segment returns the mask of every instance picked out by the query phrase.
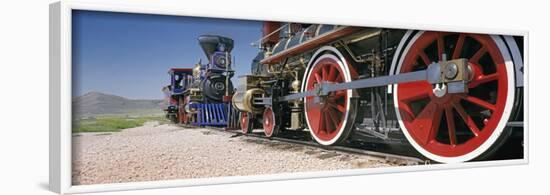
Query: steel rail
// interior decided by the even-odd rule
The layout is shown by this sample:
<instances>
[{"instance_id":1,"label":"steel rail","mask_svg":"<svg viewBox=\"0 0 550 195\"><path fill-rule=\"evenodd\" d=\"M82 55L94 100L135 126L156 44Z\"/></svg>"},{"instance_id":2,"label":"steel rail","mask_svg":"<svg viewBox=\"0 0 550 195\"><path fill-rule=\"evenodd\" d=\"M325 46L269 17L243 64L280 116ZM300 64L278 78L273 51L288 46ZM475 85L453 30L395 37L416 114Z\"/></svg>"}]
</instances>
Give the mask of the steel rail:
<instances>
[{"instance_id":1,"label":"steel rail","mask_svg":"<svg viewBox=\"0 0 550 195\"><path fill-rule=\"evenodd\" d=\"M414 165L431 164L431 161L427 160L423 160L419 158L401 155L393 154L371 150L365 149L361 149L344 146L326 146L318 144L311 140L307 141L280 137L267 137L263 135L259 134L252 133L248 134L244 134L240 132L229 131L219 127L200 127L184 125L178 125L184 127L200 128L204 128L210 130L214 130L225 133L230 134L234 136L243 136L261 139L269 140L273 140L295 144L314 147L325 150L332 151L336 151L363 155L380 160L383 160L389 163L392 163L408 165Z\"/></svg>"}]
</instances>

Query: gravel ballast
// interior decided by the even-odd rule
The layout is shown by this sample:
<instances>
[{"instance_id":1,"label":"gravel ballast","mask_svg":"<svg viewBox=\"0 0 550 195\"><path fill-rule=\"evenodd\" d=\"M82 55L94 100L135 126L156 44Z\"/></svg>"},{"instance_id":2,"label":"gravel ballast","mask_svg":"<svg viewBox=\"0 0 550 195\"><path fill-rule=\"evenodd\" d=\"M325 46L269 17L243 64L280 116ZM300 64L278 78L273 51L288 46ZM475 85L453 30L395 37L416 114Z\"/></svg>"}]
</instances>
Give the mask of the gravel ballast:
<instances>
[{"instance_id":1,"label":"gravel ballast","mask_svg":"<svg viewBox=\"0 0 550 195\"><path fill-rule=\"evenodd\" d=\"M73 134L72 183L76 185L133 182L178 179L269 174L295 172L318 171L365 168L384 167L392 165L371 156L326 150L315 147L244 136L237 136L219 131L201 128L185 128L169 124L160 125L156 122L148 122L144 126L124 130L117 133L89 133Z\"/></svg>"}]
</instances>

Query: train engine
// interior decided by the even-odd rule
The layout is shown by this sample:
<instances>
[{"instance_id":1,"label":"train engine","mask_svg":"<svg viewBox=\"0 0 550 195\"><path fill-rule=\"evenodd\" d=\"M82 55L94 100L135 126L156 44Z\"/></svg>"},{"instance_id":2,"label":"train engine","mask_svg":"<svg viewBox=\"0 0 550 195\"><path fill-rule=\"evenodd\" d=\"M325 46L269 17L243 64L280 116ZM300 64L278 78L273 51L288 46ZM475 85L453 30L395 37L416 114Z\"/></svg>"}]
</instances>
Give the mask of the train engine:
<instances>
[{"instance_id":1,"label":"train engine","mask_svg":"<svg viewBox=\"0 0 550 195\"><path fill-rule=\"evenodd\" d=\"M180 123L184 121L185 116L180 113L180 105L180 101L185 100L184 94L190 88L190 84L193 82L192 69L188 68L172 68L167 72L170 76L170 84L162 88L162 90L165 96L165 102L167 103L167 107L164 109L166 116L166 118L175 123Z\"/></svg>"},{"instance_id":2,"label":"train engine","mask_svg":"<svg viewBox=\"0 0 550 195\"><path fill-rule=\"evenodd\" d=\"M513 136L523 137L523 38L512 36L375 28L315 24L264 22L262 38L258 41L259 51L251 66L251 74L243 76L233 99L233 106L242 112L241 125L243 133L249 133L256 127L262 127L265 135L269 137L288 131L298 131L307 130L317 143L328 146L343 144L355 139L362 139L371 142L406 144L428 159L445 163L461 162L486 158L495 152Z\"/></svg>"},{"instance_id":3,"label":"train engine","mask_svg":"<svg viewBox=\"0 0 550 195\"><path fill-rule=\"evenodd\" d=\"M233 47L233 40L227 37L212 35L203 35L198 38L199 44L203 50L209 62L203 65L200 61L192 68L173 68L169 70L171 85L163 88L169 89L170 102L170 106L166 109L167 117L174 117L174 111L178 123L199 126L227 126L230 118L228 114L230 100L234 90L231 79L235 72L231 68L231 51Z\"/></svg>"}]
</instances>

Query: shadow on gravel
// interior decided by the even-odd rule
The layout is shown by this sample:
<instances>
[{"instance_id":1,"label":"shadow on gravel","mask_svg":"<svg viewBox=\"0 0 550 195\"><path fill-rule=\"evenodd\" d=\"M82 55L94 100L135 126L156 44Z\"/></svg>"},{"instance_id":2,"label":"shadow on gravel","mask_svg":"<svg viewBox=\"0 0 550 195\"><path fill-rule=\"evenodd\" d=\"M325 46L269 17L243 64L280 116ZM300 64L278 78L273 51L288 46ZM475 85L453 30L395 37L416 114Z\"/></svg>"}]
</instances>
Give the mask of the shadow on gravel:
<instances>
[{"instance_id":1,"label":"shadow on gravel","mask_svg":"<svg viewBox=\"0 0 550 195\"><path fill-rule=\"evenodd\" d=\"M337 152L329 151L325 151L322 149L316 148L312 148L305 146L282 142L269 140L255 139L244 139L243 141L248 143L257 144L267 147L270 149L297 152L302 152L307 155L310 155L316 158L323 160L340 156L343 156ZM351 159L349 156L345 155L339 160L346 161Z\"/></svg>"},{"instance_id":2,"label":"shadow on gravel","mask_svg":"<svg viewBox=\"0 0 550 195\"><path fill-rule=\"evenodd\" d=\"M338 156L340 155L334 152L330 152L328 153L322 154L316 157L323 160L326 159Z\"/></svg>"}]
</instances>

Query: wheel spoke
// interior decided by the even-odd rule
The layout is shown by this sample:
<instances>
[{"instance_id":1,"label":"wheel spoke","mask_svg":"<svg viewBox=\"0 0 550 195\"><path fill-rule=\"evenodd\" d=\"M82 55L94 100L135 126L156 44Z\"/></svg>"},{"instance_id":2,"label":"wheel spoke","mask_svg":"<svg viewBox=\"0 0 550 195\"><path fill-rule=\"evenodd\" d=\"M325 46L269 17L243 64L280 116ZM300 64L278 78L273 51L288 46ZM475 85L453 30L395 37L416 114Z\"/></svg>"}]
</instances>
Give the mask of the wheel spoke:
<instances>
[{"instance_id":1,"label":"wheel spoke","mask_svg":"<svg viewBox=\"0 0 550 195\"><path fill-rule=\"evenodd\" d=\"M424 51L422 50L423 51L418 51L418 53L421 58L425 64L425 65L429 65L431 62L431 61Z\"/></svg>"},{"instance_id":2,"label":"wheel spoke","mask_svg":"<svg viewBox=\"0 0 550 195\"><path fill-rule=\"evenodd\" d=\"M346 109L345 106L344 106L340 104L330 104L328 105L341 113L345 113Z\"/></svg>"},{"instance_id":3,"label":"wheel spoke","mask_svg":"<svg viewBox=\"0 0 550 195\"><path fill-rule=\"evenodd\" d=\"M340 91L336 91L335 94L335 99L343 97L346 97L344 96L348 93L347 92L346 90L342 90Z\"/></svg>"},{"instance_id":4,"label":"wheel spoke","mask_svg":"<svg viewBox=\"0 0 550 195\"><path fill-rule=\"evenodd\" d=\"M323 79L327 81L330 81L328 77L328 71L325 69L330 68L330 66L325 66L321 68L321 74Z\"/></svg>"},{"instance_id":5,"label":"wheel spoke","mask_svg":"<svg viewBox=\"0 0 550 195\"><path fill-rule=\"evenodd\" d=\"M346 111L346 109L344 105L339 104L338 103L337 108L341 113L345 113Z\"/></svg>"},{"instance_id":6,"label":"wheel spoke","mask_svg":"<svg viewBox=\"0 0 550 195\"><path fill-rule=\"evenodd\" d=\"M322 116L321 119L323 122L323 126L326 128L322 129L327 133L328 133L329 126L331 122L331 120L330 122L327 118L328 114L324 110L323 108L321 111L322 114L320 115Z\"/></svg>"},{"instance_id":7,"label":"wheel spoke","mask_svg":"<svg viewBox=\"0 0 550 195\"><path fill-rule=\"evenodd\" d=\"M483 75L483 70L481 66L477 63L469 62L469 68L471 68L471 70L472 78L468 84L469 89L470 88L474 88L476 87L481 83L478 83L478 79L480 78L480 75Z\"/></svg>"},{"instance_id":8,"label":"wheel spoke","mask_svg":"<svg viewBox=\"0 0 550 195\"><path fill-rule=\"evenodd\" d=\"M460 33L459 37L456 44L455 48L453 52L452 59L458 59L460 56L464 42L465 38L465 34Z\"/></svg>"},{"instance_id":9,"label":"wheel spoke","mask_svg":"<svg viewBox=\"0 0 550 195\"><path fill-rule=\"evenodd\" d=\"M335 70L337 69L331 66L329 70L328 79L332 81L335 81L336 77L336 73L339 71Z\"/></svg>"},{"instance_id":10,"label":"wheel spoke","mask_svg":"<svg viewBox=\"0 0 550 195\"><path fill-rule=\"evenodd\" d=\"M466 113L464 109L459 103L457 103L453 104L453 106L458 113L474 135L475 136L477 137L479 135L480 131L479 129L471 117Z\"/></svg>"},{"instance_id":11,"label":"wheel spoke","mask_svg":"<svg viewBox=\"0 0 550 195\"><path fill-rule=\"evenodd\" d=\"M450 144L454 146L457 143L456 138L456 132L454 118L453 112L451 107L447 107L446 109L445 107L445 112L447 124L448 132L449 136Z\"/></svg>"},{"instance_id":12,"label":"wheel spoke","mask_svg":"<svg viewBox=\"0 0 550 195\"><path fill-rule=\"evenodd\" d=\"M334 81L334 82L339 83L340 83L344 80L342 80L342 77L339 73L338 75Z\"/></svg>"},{"instance_id":13,"label":"wheel spoke","mask_svg":"<svg viewBox=\"0 0 550 195\"><path fill-rule=\"evenodd\" d=\"M435 102L430 102L418 115L413 122L414 129L415 127L416 134L420 140L422 142L426 144L435 139L435 137L439 128L440 123L442 114L442 109L438 108L438 106Z\"/></svg>"},{"instance_id":14,"label":"wheel spoke","mask_svg":"<svg viewBox=\"0 0 550 195\"><path fill-rule=\"evenodd\" d=\"M325 123L324 116L321 111L320 116L318 122L318 126L317 130L320 134L321 131L325 131L326 133L325 127Z\"/></svg>"},{"instance_id":15,"label":"wheel spoke","mask_svg":"<svg viewBox=\"0 0 550 195\"><path fill-rule=\"evenodd\" d=\"M326 110L322 112L324 113L322 114L325 121L324 123L325 125L325 132L328 133L332 132L333 128L334 130L334 125L331 119L330 118L329 114L327 114L328 111Z\"/></svg>"},{"instance_id":16,"label":"wheel spoke","mask_svg":"<svg viewBox=\"0 0 550 195\"><path fill-rule=\"evenodd\" d=\"M320 84L322 80L320 75L319 75L317 71L315 74L314 72L314 75L316 82Z\"/></svg>"},{"instance_id":17,"label":"wheel spoke","mask_svg":"<svg viewBox=\"0 0 550 195\"><path fill-rule=\"evenodd\" d=\"M443 61L442 54L443 56L444 50L444 42L443 37L439 32L437 39L437 45L438 53L438 57L440 61Z\"/></svg>"},{"instance_id":18,"label":"wheel spoke","mask_svg":"<svg viewBox=\"0 0 550 195\"><path fill-rule=\"evenodd\" d=\"M497 73L491 73L493 74L486 75L482 75L478 76L471 81L468 85L469 88L474 88L480 85L481 84L497 80L499 79L499 74Z\"/></svg>"},{"instance_id":19,"label":"wheel spoke","mask_svg":"<svg viewBox=\"0 0 550 195\"><path fill-rule=\"evenodd\" d=\"M491 81L496 80L499 78L499 74L497 73L493 73L488 75L484 75L476 80L480 81L479 82L483 83Z\"/></svg>"},{"instance_id":20,"label":"wheel spoke","mask_svg":"<svg viewBox=\"0 0 550 195\"><path fill-rule=\"evenodd\" d=\"M327 111L330 116L329 118L331 119L332 123L333 124L335 129L337 129L339 125L340 121L339 122L339 118L333 110L327 110Z\"/></svg>"},{"instance_id":21,"label":"wheel spoke","mask_svg":"<svg viewBox=\"0 0 550 195\"><path fill-rule=\"evenodd\" d=\"M432 93L432 87L428 82L424 81L419 81L415 82L403 83L399 84L400 89L399 93L400 99L404 100L408 102L418 100L429 97L429 94Z\"/></svg>"},{"instance_id":22,"label":"wheel spoke","mask_svg":"<svg viewBox=\"0 0 550 195\"><path fill-rule=\"evenodd\" d=\"M464 100L468 101L484 108L488 109L492 111L496 110L496 108L493 104L486 101L473 96L469 96L469 95L465 97L464 96Z\"/></svg>"},{"instance_id":23,"label":"wheel spoke","mask_svg":"<svg viewBox=\"0 0 550 195\"><path fill-rule=\"evenodd\" d=\"M403 103L399 103L399 108L404 111L407 115L405 115L409 118L404 120L409 121L410 121L415 118L415 116L412 110L408 104Z\"/></svg>"},{"instance_id":24,"label":"wheel spoke","mask_svg":"<svg viewBox=\"0 0 550 195\"><path fill-rule=\"evenodd\" d=\"M335 112L332 114L341 114L341 112L342 111L338 110L337 104L335 103L330 103L329 105L328 103L328 108L329 110Z\"/></svg>"},{"instance_id":25,"label":"wheel spoke","mask_svg":"<svg viewBox=\"0 0 550 195\"><path fill-rule=\"evenodd\" d=\"M482 46L470 59L469 61L473 63L479 63L479 59L487 52L487 48L484 46Z\"/></svg>"}]
</instances>

